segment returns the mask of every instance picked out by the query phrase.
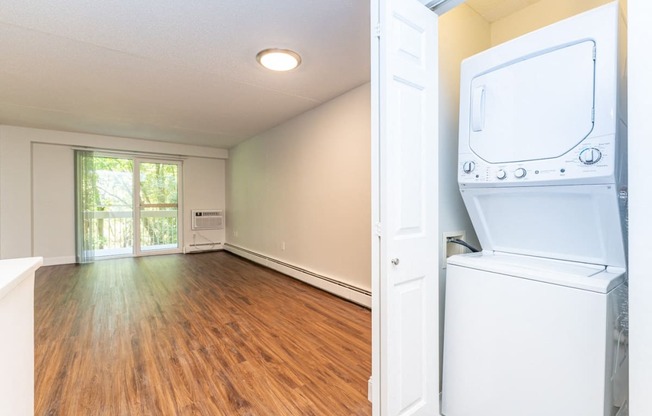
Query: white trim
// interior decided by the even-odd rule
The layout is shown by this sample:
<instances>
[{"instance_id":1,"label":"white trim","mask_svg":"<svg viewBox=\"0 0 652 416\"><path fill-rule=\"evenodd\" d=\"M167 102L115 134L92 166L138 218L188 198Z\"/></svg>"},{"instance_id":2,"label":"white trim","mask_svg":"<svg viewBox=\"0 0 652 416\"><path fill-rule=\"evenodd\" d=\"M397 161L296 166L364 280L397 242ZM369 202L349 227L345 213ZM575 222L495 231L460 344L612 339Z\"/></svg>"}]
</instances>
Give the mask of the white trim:
<instances>
[{"instance_id":1,"label":"white trim","mask_svg":"<svg viewBox=\"0 0 652 416\"><path fill-rule=\"evenodd\" d=\"M47 257L43 259L43 266L63 265L68 264L73 264L77 261L76 260L75 256L63 256L59 257Z\"/></svg>"},{"instance_id":2,"label":"white trim","mask_svg":"<svg viewBox=\"0 0 652 416\"><path fill-rule=\"evenodd\" d=\"M0 124L0 131L10 131L13 137L35 143L62 145L82 148L114 151L120 152L153 154L152 149L156 149L156 155L184 156L221 159L228 159L229 150L207 146L183 144L151 140L139 139L73 132L59 131Z\"/></svg>"},{"instance_id":3,"label":"white trim","mask_svg":"<svg viewBox=\"0 0 652 416\"><path fill-rule=\"evenodd\" d=\"M350 285L340 284L336 283L337 279L321 275L295 265L246 249L232 245L228 243L224 245L224 250L274 270L328 292L337 296L348 300L365 307L371 308L371 294L364 290L355 288Z\"/></svg>"},{"instance_id":4,"label":"white trim","mask_svg":"<svg viewBox=\"0 0 652 416\"><path fill-rule=\"evenodd\" d=\"M446 12L454 8L463 3L466 0L418 0L423 4L430 9L435 13L440 16Z\"/></svg>"},{"instance_id":5,"label":"white trim","mask_svg":"<svg viewBox=\"0 0 652 416\"><path fill-rule=\"evenodd\" d=\"M380 61L380 38L381 34L380 21L380 0L372 0L370 6L371 48L370 54L371 74L370 80L371 86L371 166L371 228L371 257L372 315L372 361L371 374L369 380L370 395L369 400L372 404L372 416L381 416L380 364L380 349L381 343L380 320L380 245L381 227L379 190L380 180L380 156L379 152L380 146L378 140L380 128L380 73L379 69ZM374 29L378 27L378 33Z\"/></svg>"}]
</instances>

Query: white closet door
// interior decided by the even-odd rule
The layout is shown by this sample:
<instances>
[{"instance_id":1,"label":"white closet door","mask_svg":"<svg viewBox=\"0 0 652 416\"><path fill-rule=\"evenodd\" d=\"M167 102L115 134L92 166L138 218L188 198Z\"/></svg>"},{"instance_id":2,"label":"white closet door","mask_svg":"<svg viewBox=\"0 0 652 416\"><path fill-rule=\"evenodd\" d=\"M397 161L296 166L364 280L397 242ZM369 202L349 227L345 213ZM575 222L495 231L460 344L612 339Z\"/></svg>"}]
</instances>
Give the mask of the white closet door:
<instances>
[{"instance_id":1,"label":"white closet door","mask_svg":"<svg viewBox=\"0 0 652 416\"><path fill-rule=\"evenodd\" d=\"M438 213L437 186L438 180L437 153L438 127L437 16L416 0L379 0L373 7L372 20L375 34L372 46L372 97L374 121L373 136L373 214L375 235L373 259L374 300L373 311L374 352L373 397L374 415L434 415L439 413L438 326Z\"/></svg>"}]
</instances>

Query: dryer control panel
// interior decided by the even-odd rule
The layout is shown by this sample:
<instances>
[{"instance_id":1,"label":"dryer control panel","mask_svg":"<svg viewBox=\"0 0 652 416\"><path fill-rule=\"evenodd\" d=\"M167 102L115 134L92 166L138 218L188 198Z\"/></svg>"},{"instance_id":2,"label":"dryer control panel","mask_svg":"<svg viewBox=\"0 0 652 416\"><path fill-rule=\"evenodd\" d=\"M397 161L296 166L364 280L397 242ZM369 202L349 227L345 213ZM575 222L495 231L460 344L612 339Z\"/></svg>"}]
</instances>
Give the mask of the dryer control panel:
<instances>
[{"instance_id":1,"label":"dryer control panel","mask_svg":"<svg viewBox=\"0 0 652 416\"><path fill-rule=\"evenodd\" d=\"M586 183L609 183L614 182L614 172L615 154L614 135L605 137L593 138L582 143L567 153L558 158L506 163L490 163L482 159L472 152L461 154L458 165L458 181L461 186L490 186L494 184L498 186L509 186L562 183L569 184L576 180Z\"/></svg>"}]
</instances>

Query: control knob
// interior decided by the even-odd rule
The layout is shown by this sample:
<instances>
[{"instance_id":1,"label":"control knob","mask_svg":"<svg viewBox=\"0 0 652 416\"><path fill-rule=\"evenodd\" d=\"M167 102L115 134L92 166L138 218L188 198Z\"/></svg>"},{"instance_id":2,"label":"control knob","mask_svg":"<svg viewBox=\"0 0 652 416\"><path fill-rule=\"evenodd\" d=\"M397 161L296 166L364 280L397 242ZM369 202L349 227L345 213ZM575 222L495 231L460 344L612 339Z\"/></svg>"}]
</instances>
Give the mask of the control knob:
<instances>
[{"instance_id":1,"label":"control knob","mask_svg":"<svg viewBox=\"0 0 652 416\"><path fill-rule=\"evenodd\" d=\"M601 160L602 154L600 150L596 148L586 148L581 151L579 155L579 159L583 164L588 165L592 165L596 163Z\"/></svg>"},{"instance_id":2,"label":"control knob","mask_svg":"<svg viewBox=\"0 0 652 416\"><path fill-rule=\"evenodd\" d=\"M517 178L523 178L526 176L527 172L524 168L519 168L514 171L514 176Z\"/></svg>"},{"instance_id":3,"label":"control knob","mask_svg":"<svg viewBox=\"0 0 652 416\"><path fill-rule=\"evenodd\" d=\"M502 169L501 169L497 172L496 176L499 180L503 180L507 177L507 173Z\"/></svg>"},{"instance_id":4,"label":"control knob","mask_svg":"<svg viewBox=\"0 0 652 416\"><path fill-rule=\"evenodd\" d=\"M473 172L475 168L475 162L471 161L466 161L468 162L464 162L463 167L463 171L468 174L469 173Z\"/></svg>"}]
</instances>

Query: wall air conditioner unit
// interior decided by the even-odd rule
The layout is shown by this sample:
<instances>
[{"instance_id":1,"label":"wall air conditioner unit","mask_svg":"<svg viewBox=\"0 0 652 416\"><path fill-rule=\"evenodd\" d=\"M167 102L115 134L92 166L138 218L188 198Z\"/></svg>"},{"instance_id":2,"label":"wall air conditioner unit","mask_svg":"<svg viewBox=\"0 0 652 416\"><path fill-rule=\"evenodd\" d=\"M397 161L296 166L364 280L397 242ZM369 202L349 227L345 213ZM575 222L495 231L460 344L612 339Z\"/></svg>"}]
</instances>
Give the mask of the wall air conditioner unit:
<instances>
[{"instance_id":1,"label":"wall air conditioner unit","mask_svg":"<svg viewBox=\"0 0 652 416\"><path fill-rule=\"evenodd\" d=\"M218 230L224 228L224 221L223 210L191 210L192 224L192 230Z\"/></svg>"}]
</instances>

